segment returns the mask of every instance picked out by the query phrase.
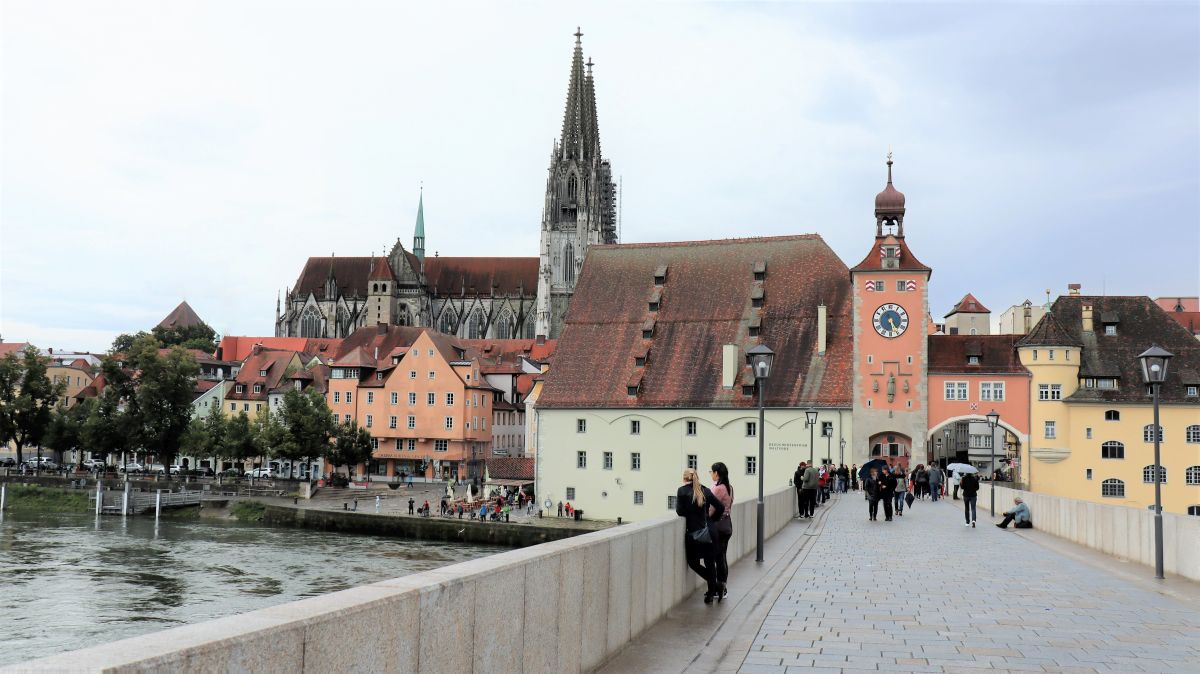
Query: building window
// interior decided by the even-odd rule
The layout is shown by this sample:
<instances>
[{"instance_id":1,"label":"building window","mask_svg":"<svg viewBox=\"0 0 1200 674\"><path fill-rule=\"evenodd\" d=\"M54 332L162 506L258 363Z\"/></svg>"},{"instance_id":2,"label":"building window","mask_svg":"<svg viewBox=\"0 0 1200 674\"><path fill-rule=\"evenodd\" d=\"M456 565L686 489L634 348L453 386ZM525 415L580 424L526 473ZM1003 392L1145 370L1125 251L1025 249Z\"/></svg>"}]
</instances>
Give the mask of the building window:
<instances>
[{"instance_id":1,"label":"building window","mask_svg":"<svg viewBox=\"0 0 1200 674\"><path fill-rule=\"evenodd\" d=\"M745 435L748 437L757 437L757 422L745 422Z\"/></svg>"},{"instance_id":2,"label":"building window","mask_svg":"<svg viewBox=\"0 0 1200 674\"><path fill-rule=\"evenodd\" d=\"M344 414L344 423L346 424L350 424L351 422L351 415L349 414Z\"/></svg>"},{"instance_id":3,"label":"building window","mask_svg":"<svg viewBox=\"0 0 1200 674\"><path fill-rule=\"evenodd\" d=\"M1200 443L1200 425L1189 425L1185 431L1185 439L1187 443L1193 444Z\"/></svg>"},{"instance_id":4,"label":"building window","mask_svg":"<svg viewBox=\"0 0 1200 674\"><path fill-rule=\"evenodd\" d=\"M367 414L365 417L365 426L370 429L373 425L373 415Z\"/></svg>"},{"instance_id":5,"label":"building window","mask_svg":"<svg viewBox=\"0 0 1200 674\"><path fill-rule=\"evenodd\" d=\"M746 475L752 476L757 474L757 456L745 456L745 467Z\"/></svg>"},{"instance_id":6,"label":"building window","mask_svg":"<svg viewBox=\"0 0 1200 674\"><path fill-rule=\"evenodd\" d=\"M1093 435L1091 426L1085 429L1085 433L1086 439L1092 439Z\"/></svg>"},{"instance_id":7,"label":"building window","mask_svg":"<svg viewBox=\"0 0 1200 674\"><path fill-rule=\"evenodd\" d=\"M640 434L640 420L630 420L630 433L634 435Z\"/></svg>"},{"instance_id":8,"label":"building window","mask_svg":"<svg viewBox=\"0 0 1200 674\"><path fill-rule=\"evenodd\" d=\"M1143 482L1152 484L1154 481L1155 466L1153 464L1143 467ZM1167 484L1167 469L1163 466L1159 466L1159 482L1163 484Z\"/></svg>"},{"instance_id":9,"label":"building window","mask_svg":"<svg viewBox=\"0 0 1200 674\"><path fill-rule=\"evenodd\" d=\"M398 405L398 392L390 392L390 405Z\"/></svg>"},{"instance_id":10,"label":"building window","mask_svg":"<svg viewBox=\"0 0 1200 674\"><path fill-rule=\"evenodd\" d=\"M1098 378L1096 384L1097 388L1104 390L1115 390L1117 387L1117 379L1113 378Z\"/></svg>"},{"instance_id":11,"label":"building window","mask_svg":"<svg viewBox=\"0 0 1200 674\"><path fill-rule=\"evenodd\" d=\"M417 400L417 396L416 392L409 392L407 397L408 403L411 406L416 404Z\"/></svg>"},{"instance_id":12,"label":"building window","mask_svg":"<svg viewBox=\"0 0 1200 674\"><path fill-rule=\"evenodd\" d=\"M1055 351L1054 349L1050 349L1048 350L1049 356L1049 360L1053 361L1054 359L1055 361Z\"/></svg>"},{"instance_id":13,"label":"building window","mask_svg":"<svg viewBox=\"0 0 1200 674\"><path fill-rule=\"evenodd\" d=\"M436 393L430 392L427 395L427 406L432 406L436 405Z\"/></svg>"},{"instance_id":14,"label":"building window","mask_svg":"<svg viewBox=\"0 0 1200 674\"><path fill-rule=\"evenodd\" d=\"M378 438L371 438L371 446L372 450L378 450L379 442Z\"/></svg>"},{"instance_id":15,"label":"building window","mask_svg":"<svg viewBox=\"0 0 1200 674\"><path fill-rule=\"evenodd\" d=\"M631 470L638 471L641 467L641 457L640 452L632 452L631 455Z\"/></svg>"},{"instance_id":16,"label":"building window","mask_svg":"<svg viewBox=\"0 0 1200 674\"><path fill-rule=\"evenodd\" d=\"M398 427L398 416L389 416L389 428L394 429Z\"/></svg>"},{"instance_id":17,"label":"building window","mask_svg":"<svg viewBox=\"0 0 1200 674\"><path fill-rule=\"evenodd\" d=\"M872 354L868 354L866 359L868 364L872 364L873 362L873 356Z\"/></svg>"},{"instance_id":18,"label":"building window","mask_svg":"<svg viewBox=\"0 0 1200 674\"><path fill-rule=\"evenodd\" d=\"M240 384L239 384L235 386L235 392L238 393L243 393L244 391L244 386Z\"/></svg>"},{"instance_id":19,"label":"building window","mask_svg":"<svg viewBox=\"0 0 1200 674\"><path fill-rule=\"evenodd\" d=\"M1112 324L1108 324L1104 326L1104 334L1107 336L1115 336L1117 333L1116 329L1116 325Z\"/></svg>"},{"instance_id":20,"label":"building window","mask_svg":"<svg viewBox=\"0 0 1200 674\"><path fill-rule=\"evenodd\" d=\"M444 426L445 430L454 430L454 418L448 416L444 418Z\"/></svg>"},{"instance_id":21,"label":"building window","mask_svg":"<svg viewBox=\"0 0 1200 674\"><path fill-rule=\"evenodd\" d=\"M1047 439L1056 439L1056 421L1044 421L1044 437Z\"/></svg>"},{"instance_id":22,"label":"building window","mask_svg":"<svg viewBox=\"0 0 1200 674\"><path fill-rule=\"evenodd\" d=\"M968 356L968 365L980 365L980 360L979 356ZM973 331L974 333L974 328Z\"/></svg>"},{"instance_id":23,"label":"building window","mask_svg":"<svg viewBox=\"0 0 1200 674\"><path fill-rule=\"evenodd\" d=\"M443 439L439 439L434 441L434 452L448 452L448 440Z\"/></svg>"},{"instance_id":24,"label":"building window","mask_svg":"<svg viewBox=\"0 0 1200 674\"><path fill-rule=\"evenodd\" d=\"M644 495L643 491L634 491L633 499L634 505L643 505L644 501Z\"/></svg>"},{"instance_id":25,"label":"building window","mask_svg":"<svg viewBox=\"0 0 1200 674\"><path fill-rule=\"evenodd\" d=\"M686 421L686 435L691 436L695 436L697 433L697 421Z\"/></svg>"},{"instance_id":26,"label":"building window","mask_svg":"<svg viewBox=\"0 0 1200 674\"><path fill-rule=\"evenodd\" d=\"M446 393L445 396L446 406L454 406L454 393Z\"/></svg>"},{"instance_id":27,"label":"building window","mask_svg":"<svg viewBox=\"0 0 1200 674\"><path fill-rule=\"evenodd\" d=\"M1086 479L1090 481L1091 480L1093 479L1093 470L1089 468L1087 469L1086 470Z\"/></svg>"},{"instance_id":28,"label":"building window","mask_svg":"<svg viewBox=\"0 0 1200 674\"><path fill-rule=\"evenodd\" d=\"M1104 417L1106 421L1120 421L1120 412L1117 410L1106 410L1105 413L1105 417Z\"/></svg>"},{"instance_id":29,"label":"building window","mask_svg":"<svg viewBox=\"0 0 1200 674\"><path fill-rule=\"evenodd\" d=\"M577 433L586 433L587 428L587 424L586 419L577 419L576 427Z\"/></svg>"},{"instance_id":30,"label":"building window","mask_svg":"<svg viewBox=\"0 0 1200 674\"><path fill-rule=\"evenodd\" d=\"M414 370L409 372L409 379L412 380L416 379L418 373Z\"/></svg>"},{"instance_id":31,"label":"building window","mask_svg":"<svg viewBox=\"0 0 1200 674\"><path fill-rule=\"evenodd\" d=\"M407 439L407 450L411 452L416 452L416 439Z\"/></svg>"},{"instance_id":32,"label":"building window","mask_svg":"<svg viewBox=\"0 0 1200 674\"><path fill-rule=\"evenodd\" d=\"M613 467L613 454L610 450L603 453L603 469L607 470L611 470Z\"/></svg>"},{"instance_id":33,"label":"building window","mask_svg":"<svg viewBox=\"0 0 1200 674\"><path fill-rule=\"evenodd\" d=\"M397 437L394 442L394 447L396 451L402 451L403 447L403 440Z\"/></svg>"},{"instance_id":34,"label":"building window","mask_svg":"<svg viewBox=\"0 0 1200 674\"><path fill-rule=\"evenodd\" d=\"M345 401L347 404L351 404L352 402L353 397L353 393L349 391L348 390L345 394Z\"/></svg>"},{"instance_id":35,"label":"building window","mask_svg":"<svg viewBox=\"0 0 1200 674\"><path fill-rule=\"evenodd\" d=\"M1200 516L1200 505L1193 505L1187 507L1187 515L1192 516Z\"/></svg>"},{"instance_id":36,"label":"building window","mask_svg":"<svg viewBox=\"0 0 1200 674\"><path fill-rule=\"evenodd\" d=\"M698 468L698 456L694 454L688 454L687 457L687 467L694 470Z\"/></svg>"},{"instance_id":37,"label":"building window","mask_svg":"<svg viewBox=\"0 0 1200 674\"><path fill-rule=\"evenodd\" d=\"M833 433L833 422L829 421L822 421L821 424L821 430L820 437L832 437Z\"/></svg>"},{"instance_id":38,"label":"building window","mask_svg":"<svg viewBox=\"0 0 1200 674\"><path fill-rule=\"evenodd\" d=\"M366 396L366 403L369 404L373 404L374 398L374 393L372 392L367 392Z\"/></svg>"},{"instance_id":39,"label":"building window","mask_svg":"<svg viewBox=\"0 0 1200 674\"><path fill-rule=\"evenodd\" d=\"M1185 472L1185 484L1192 486L1200 486L1200 465L1195 465L1187 468Z\"/></svg>"},{"instance_id":40,"label":"building window","mask_svg":"<svg viewBox=\"0 0 1200 674\"><path fill-rule=\"evenodd\" d=\"M435 377L435 371L428 371L428 376L427 378L431 380L436 378Z\"/></svg>"},{"instance_id":41,"label":"building window","mask_svg":"<svg viewBox=\"0 0 1200 674\"><path fill-rule=\"evenodd\" d=\"M574 487L566 487L566 496L565 496L568 501L575 500L576 496L575 497L576 491Z\"/></svg>"},{"instance_id":42,"label":"building window","mask_svg":"<svg viewBox=\"0 0 1200 674\"><path fill-rule=\"evenodd\" d=\"M944 388L945 401L964 401L968 400L968 383L964 382L946 381Z\"/></svg>"},{"instance_id":43,"label":"building window","mask_svg":"<svg viewBox=\"0 0 1200 674\"><path fill-rule=\"evenodd\" d=\"M669 495L667 498L667 508L672 511L675 510L676 498L674 495Z\"/></svg>"},{"instance_id":44,"label":"building window","mask_svg":"<svg viewBox=\"0 0 1200 674\"><path fill-rule=\"evenodd\" d=\"M1153 424L1144 425L1143 434L1144 442L1151 443L1155 441ZM1157 439L1160 444L1163 440L1163 429L1160 424L1158 428Z\"/></svg>"},{"instance_id":45,"label":"building window","mask_svg":"<svg viewBox=\"0 0 1200 674\"><path fill-rule=\"evenodd\" d=\"M586 469L587 465L587 458L586 451L577 451L577 468Z\"/></svg>"},{"instance_id":46,"label":"building window","mask_svg":"<svg viewBox=\"0 0 1200 674\"><path fill-rule=\"evenodd\" d=\"M1005 398L1005 386L1004 382L982 382L980 385L980 401L987 401L1003 402Z\"/></svg>"},{"instance_id":47,"label":"building window","mask_svg":"<svg viewBox=\"0 0 1200 674\"><path fill-rule=\"evenodd\" d=\"M1046 384L1040 384L1038 387L1038 399L1041 401L1061 400L1062 394L1061 385L1057 384L1048 385Z\"/></svg>"},{"instance_id":48,"label":"building window","mask_svg":"<svg viewBox=\"0 0 1200 674\"><path fill-rule=\"evenodd\" d=\"M1200 387L1196 386L1186 386L1186 397L1197 397L1200 393Z\"/></svg>"},{"instance_id":49,"label":"building window","mask_svg":"<svg viewBox=\"0 0 1200 674\"><path fill-rule=\"evenodd\" d=\"M407 415L407 429L415 429L416 422L416 418L412 415Z\"/></svg>"},{"instance_id":50,"label":"building window","mask_svg":"<svg viewBox=\"0 0 1200 674\"><path fill-rule=\"evenodd\" d=\"M1102 481L1102 497L1123 498L1125 495L1125 487L1124 482L1118 479L1111 478Z\"/></svg>"}]
</instances>

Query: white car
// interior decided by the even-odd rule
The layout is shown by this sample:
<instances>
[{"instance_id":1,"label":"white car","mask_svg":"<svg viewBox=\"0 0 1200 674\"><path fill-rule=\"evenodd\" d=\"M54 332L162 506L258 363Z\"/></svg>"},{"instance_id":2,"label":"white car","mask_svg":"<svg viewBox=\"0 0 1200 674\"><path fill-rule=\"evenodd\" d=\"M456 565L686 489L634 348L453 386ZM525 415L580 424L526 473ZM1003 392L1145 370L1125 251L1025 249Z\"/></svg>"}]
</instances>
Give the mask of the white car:
<instances>
[{"instance_id":1,"label":"white car","mask_svg":"<svg viewBox=\"0 0 1200 674\"><path fill-rule=\"evenodd\" d=\"M107 468L105 462L97 459L88 459L83 461L82 465L85 470L94 471L98 470L102 471Z\"/></svg>"},{"instance_id":2,"label":"white car","mask_svg":"<svg viewBox=\"0 0 1200 674\"><path fill-rule=\"evenodd\" d=\"M128 462L120 470L125 473L141 473L146 471L145 467L141 463L135 462Z\"/></svg>"},{"instance_id":3,"label":"white car","mask_svg":"<svg viewBox=\"0 0 1200 674\"><path fill-rule=\"evenodd\" d=\"M36 469L40 465L41 470L57 470L59 466L53 460L48 457L30 457L24 462L28 469Z\"/></svg>"},{"instance_id":4,"label":"white car","mask_svg":"<svg viewBox=\"0 0 1200 674\"><path fill-rule=\"evenodd\" d=\"M269 467L264 467L262 468L257 468L250 471L249 476L252 478L274 478L275 476L273 469Z\"/></svg>"}]
</instances>

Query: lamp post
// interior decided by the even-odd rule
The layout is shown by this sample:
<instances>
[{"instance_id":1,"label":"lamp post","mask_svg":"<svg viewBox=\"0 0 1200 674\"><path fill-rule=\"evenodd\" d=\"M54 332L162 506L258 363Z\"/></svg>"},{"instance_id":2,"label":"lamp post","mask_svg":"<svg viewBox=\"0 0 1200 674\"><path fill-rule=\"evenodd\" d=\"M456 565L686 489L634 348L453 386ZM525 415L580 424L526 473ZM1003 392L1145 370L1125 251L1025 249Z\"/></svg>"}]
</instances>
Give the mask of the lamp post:
<instances>
[{"instance_id":1,"label":"lamp post","mask_svg":"<svg viewBox=\"0 0 1200 674\"><path fill-rule=\"evenodd\" d=\"M1145 383L1151 387L1153 406L1153 422L1152 433L1154 440L1154 464L1155 510L1154 520L1155 530L1155 557L1156 579L1164 579L1164 552L1161 494L1162 470L1160 459L1161 428L1159 418L1159 399L1161 386L1166 380L1169 361L1174 355L1158 346L1153 346L1139 356Z\"/></svg>"},{"instance_id":2,"label":"lamp post","mask_svg":"<svg viewBox=\"0 0 1200 674\"><path fill-rule=\"evenodd\" d=\"M764 490L765 459L764 452L765 420L764 393L765 384L770 373L774 352L767 346L760 344L747 351L746 358L754 373L758 395L759 423L758 429L759 449L757 469L758 477L757 517L756 532L757 537L756 562L762 563L764 559Z\"/></svg>"},{"instance_id":3,"label":"lamp post","mask_svg":"<svg viewBox=\"0 0 1200 674\"><path fill-rule=\"evenodd\" d=\"M846 442L844 438L842 438L839 443L840 450L839 461L839 466L844 465L844 453Z\"/></svg>"},{"instance_id":4,"label":"lamp post","mask_svg":"<svg viewBox=\"0 0 1200 674\"><path fill-rule=\"evenodd\" d=\"M990 479L992 483L990 490L990 511L995 518L995 437L996 429L999 423L1000 415L993 408L986 416L991 438L990 447L991 474Z\"/></svg>"},{"instance_id":5,"label":"lamp post","mask_svg":"<svg viewBox=\"0 0 1200 674\"><path fill-rule=\"evenodd\" d=\"M810 430L810 458L809 465L814 465L814 430L818 415L817 411L811 405L806 412L806 424Z\"/></svg>"},{"instance_id":6,"label":"lamp post","mask_svg":"<svg viewBox=\"0 0 1200 674\"><path fill-rule=\"evenodd\" d=\"M827 454L825 459L831 461L831 454L832 456L831 448L832 432L832 428L827 429L823 428L823 434L827 439Z\"/></svg>"}]
</instances>

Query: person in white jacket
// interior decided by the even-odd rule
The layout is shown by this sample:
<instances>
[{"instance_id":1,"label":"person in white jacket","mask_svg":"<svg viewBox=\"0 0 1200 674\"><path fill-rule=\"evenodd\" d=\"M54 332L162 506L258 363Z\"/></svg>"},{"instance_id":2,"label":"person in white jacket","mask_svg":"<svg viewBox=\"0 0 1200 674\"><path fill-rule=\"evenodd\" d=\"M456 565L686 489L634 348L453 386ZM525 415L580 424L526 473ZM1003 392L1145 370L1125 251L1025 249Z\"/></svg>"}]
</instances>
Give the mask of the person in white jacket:
<instances>
[{"instance_id":1,"label":"person in white jacket","mask_svg":"<svg viewBox=\"0 0 1200 674\"><path fill-rule=\"evenodd\" d=\"M950 481L952 488L952 496L953 500L960 500L958 495L961 477L961 475L957 470L951 472Z\"/></svg>"}]
</instances>

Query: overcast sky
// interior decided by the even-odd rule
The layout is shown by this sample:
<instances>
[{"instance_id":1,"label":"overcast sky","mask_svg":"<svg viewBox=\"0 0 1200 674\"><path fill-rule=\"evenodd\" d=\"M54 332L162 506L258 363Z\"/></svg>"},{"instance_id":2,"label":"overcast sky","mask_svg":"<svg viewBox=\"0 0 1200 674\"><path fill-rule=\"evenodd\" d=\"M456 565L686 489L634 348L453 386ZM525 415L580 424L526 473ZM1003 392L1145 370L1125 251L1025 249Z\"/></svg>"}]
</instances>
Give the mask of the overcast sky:
<instances>
[{"instance_id":1,"label":"overcast sky","mask_svg":"<svg viewBox=\"0 0 1200 674\"><path fill-rule=\"evenodd\" d=\"M104 350L116 333L151 328L183 298L221 334L270 335L277 292L294 283L308 255L377 255L399 238L410 247L420 182L425 186L427 249L446 255L536 255L549 151L560 128L576 24L582 26L584 51L594 59L602 149L622 181L622 241L630 242L819 232L850 266L866 255L874 232L873 197L884 185L884 154L893 145L897 188L907 194L906 234L914 253L934 270L930 309L939 318L968 290L995 311L1081 282L1089 294L1197 295L1200 281L1200 16L1197 3L853 4L374 3L234 2L57 2L4 0L2 6L2 111L0 140L0 337L49 347Z\"/></svg>"}]
</instances>

